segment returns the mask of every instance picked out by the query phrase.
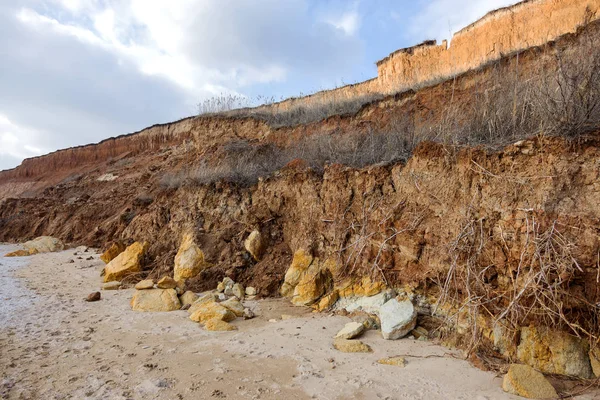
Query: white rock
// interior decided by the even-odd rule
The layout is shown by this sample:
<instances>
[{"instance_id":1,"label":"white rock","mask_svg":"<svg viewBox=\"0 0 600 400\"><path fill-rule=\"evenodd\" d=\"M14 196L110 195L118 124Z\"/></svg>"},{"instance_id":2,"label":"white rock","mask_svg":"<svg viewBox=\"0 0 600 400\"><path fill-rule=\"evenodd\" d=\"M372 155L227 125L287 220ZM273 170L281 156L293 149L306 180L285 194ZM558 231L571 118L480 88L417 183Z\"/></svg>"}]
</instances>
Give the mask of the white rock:
<instances>
[{"instance_id":1,"label":"white rock","mask_svg":"<svg viewBox=\"0 0 600 400\"><path fill-rule=\"evenodd\" d=\"M391 299L381 306L379 312L379 316L381 323L381 329L384 340L394 340L402 338L415 328L417 319L417 313L411 301L406 300L406 301L399 302L395 299Z\"/></svg>"},{"instance_id":2,"label":"white rock","mask_svg":"<svg viewBox=\"0 0 600 400\"><path fill-rule=\"evenodd\" d=\"M359 336L365 330L365 326L363 324L356 322L350 322L345 325L344 328L339 331L335 337L335 338L348 339L352 339Z\"/></svg>"},{"instance_id":3,"label":"white rock","mask_svg":"<svg viewBox=\"0 0 600 400\"><path fill-rule=\"evenodd\" d=\"M246 295L249 296L255 296L257 293L256 289L254 287L248 286L250 287L246 287L245 292Z\"/></svg>"},{"instance_id":4,"label":"white rock","mask_svg":"<svg viewBox=\"0 0 600 400\"><path fill-rule=\"evenodd\" d=\"M363 311L369 314L377 314L381 306L394 296L393 291L385 291L376 295L368 297L353 297L340 299L336 304L336 309L344 309L349 312Z\"/></svg>"}]
</instances>

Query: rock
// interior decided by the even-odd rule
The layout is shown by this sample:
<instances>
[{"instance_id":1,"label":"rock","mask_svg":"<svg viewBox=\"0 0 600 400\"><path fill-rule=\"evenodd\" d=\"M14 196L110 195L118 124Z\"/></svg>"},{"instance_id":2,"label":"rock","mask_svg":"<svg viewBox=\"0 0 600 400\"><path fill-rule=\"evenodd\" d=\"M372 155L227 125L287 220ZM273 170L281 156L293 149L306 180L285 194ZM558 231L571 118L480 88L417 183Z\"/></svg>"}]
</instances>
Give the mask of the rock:
<instances>
[{"instance_id":1,"label":"rock","mask_svg":"<svg viewBox=\"0 0 600 400\"><path fill-rule=\"evenodd\" d=\"M100 257L100 258L103 262L107 264L115 258L124 251L125 251L126 247L126 246L123 242L117 241L112 244Z\"/></svg>"},{"instance_id":2,"label":"rock","mask_svg":"<svg viewBox=\"0 0 600 400\"><path fill-rule=\"evenodd\" d=\"M190 315L190 319L196 322L202 322L202 323L215 318L228 322L235 320L236 316L233 312L228 309L220 304L213 301L209 302L203 303L196 308Z\"/></svg>"},{"instance_id":3,"label":"rock","mask_svg":"<svg viewBox=\"0 0 600 400\"><path fill-rule=\"evenodd\" d=\"M251 319L255 318L255 314L254 313L251 309L247 308L244 309L244 314L243 316L245 320Z\"/></svg>"},{"instance_id":4,"label":"rock","mask_svg":"<svg viewBox=\"0 0 600 400\"><path fill-rule=\"evenodd\" d=\"M148 243L135 242L124 251L106 265L104 279L105 282L120 280L129 275L137 273L141 271L141 261L148 247Z\"/></svg>"},{"instance_id":5,"label":"rock","mask_svg":"<svg viewBox=\"0 0 600 400\"><path fill-rule=\"evenodd\" d=\"M218 318L213 318L205 322L204 327L207 331L231 331L239 329L235 326L231 324Z\"/></svg>"},{"instance_id":6,"label":"rock","mask_svg":"<svg viewBox=\"0 0 600 400\"><path fill-rule=\"evenodd\" d=\"M216 294L211 292L204 294L197 299L191 306L188 310L190 314L194 313L202 304L209 302L214 302L218 300L218 298Z\"/></svg>"},{"instance_id":7,"label":"rock","mask_svg":"<svg viewBox=\"0 0 600 400\"><path fill-rule=\"evenodd\" d=\"M363 324L356 322L349 322L336 334L335 338L348 339L352 339L359 336L364 332L365 328Z\"/></svg>"},{"instance_id":8,"label":"rock","mask_svg":"<svg viewBox=\"0 0 600 400\"><path fill-rule=\"evenodd\" d=\"M148 290L136 290L136 291L131 301L131 306L134 311L153 312L164 312L178 310L181 308L181 304L174 289L152 289Z\"/></svg>"},{"instance_id":9,"label":"rock","mask_svg":"<svg viewBox=\"0 0 600 400\"><path fill-rule=\"evenodd\" d=\"M320 270L319 266L315 263L309 267L294 289L293 296L291 301L294 305L301 306L308 306L313 304L321 298L325 294L328 284L326 272Z\"/></svg>"},{"instance_id":10,"label":"rock","mask_svg":"<svg viewBox=\"0 0 600 400\"><path fill-rule=\"evenodd\" d=\"M111 281L103 284L102 289L103 290L116 290L120 289L122 284L121 283L120 281Z\"/></svg>"},{"instance_id":11,"label":"rock","mask_svg":"<svg viewBox=\"0 0 600 400\"><path fill-rule=\"evenodd\" d=\"M597 378L600 377L600 350L597 348L593 349L592 348L589 352L590 361L592 370L594 374Z\"/></svg>"},{"instance_id":12,"label":"rock","mask_svg":"<svg viewBox=\"0 0 600 400\"><path fill-rule=\"evenodd\" d=\"M351 340L341 339L337 338L339 339L335 339L333 344L334 348L342 352L347 353L368 353L373 351L370 347L359 340Z\"/></svg>"},{"instance_id":13,"label":"rock","mask_svg":"<svg viewBox=\"0 0 600 400\"><path fill-rule=\"evenodd\" d=\"M380 281L376 281L372 280L368 275L359 280L350 280L343 283L336 287L338 288L340 297L344 298L347 297L371 297L380 293L385 289L385 284Z\"/></svg>"},{"instance_id":14,"label":"rock","mask_svg":"<svg viewBox=\"0 0 600 400\"><path fill-rule=\"evenodd\" d=\"M244 307L240 301L237 298L233 297L229 299L220 303L219 304L233 312L237 317L243 317L244 315Z\"/></svg>"},{"instance_id":15,"label":"rock","mask_svg":"<svg viewBox=\"0 0 600 400\"><path fill-rule=\"evenodd\" d=\"M293 296L295 287L299 282L305 272L313 262L313 257L308 253L302 249L298 249L294 254L292 262L285 275L284 282L280 290L280 294L284 297L289 297Z\"/></svg>"},{"instance_id":16,"label":"rock","mask_svg":"<svg viewBox=\"0 0 600 400\"><path fill-rule=\"evenodd\" d=\"M250 296L255 296L257 294L257 290L253 287L249 287L251 286L247 287L246 287L245 291L245 295Z\"/></svg>"},{"instance_id":17,"label":"rock","mask_svg":"<svg viewBox=\"0 0 600 400\"><path fill-rule=\"evenodd\" d=\"M589 344L587 340L577 338L564 332L552 330L548 328L543 328L525 327L521 329L519 346L517 348L517 356L518 360L544 373L564 375L586 379L593 378L593 373L589 355Z\"/></svg>"},{"instance_id":18,"label":"rock","mask_svg":"<svg viewBox=\"0 0 600 400\"><path fill-rule=\"evenodd\" d=\"M140 290L154 289L154 283L152 279L146 279L139 282L135 285L135 289Z\"/></svg>"},{"instance_id":19,"label":"rock","mask_svg":"<svg viewBox=\"0 0 600 400\"><path fill-rule=\"evenodd\" d=\"M542 374L529 366L525 365L514 364L509 367L508 373L504 376L502 388L505 392L527 398L534 399L544 399L557 398L558 394L554 388Z\"/></svg>"},{"instance_id":20,"label":"rock","mask_svg":"<svg viewBox=\"0 0 600 400\"><path fill-rule=\"evenodd\" d=\"M406 365L406 361L404 357L396 356L398 357L393 357L381 359L377 361L379 364L397 366L401 367L405 367Z\"/></svg>"},{"instance_id":21,"label":"rock","mask_svg":"<svg viewBox=\"0 0 600 400\"><path fill-rule=\"evenodd\" d=\"M281 316L281 320L290 320L295 318L294 316L286 314L282 314Z\"/></svg>"},{"instance_id":22,"label":"rock","mask_svg":"<svg viewBox=\"0 0 600 400\"><path fill-rule=\"evenodd\" d=\"M410 332L416 339L424 338L427 339L429 334L429 332L424 328L420 326L418 326Z\"/></svg>"},{"instance_id":23,"label":"rock","mask_svg":"<svg viewBox=\"0 0 600 400\"><path fill-rule=\"evenodd\" d=\"M53 237L47 236L42 236L33 240L25 242L23 246L29 253L31 255L39 253L44 253L62 251L65 247L63 243L58 239Z\"/></svg>"},{"instance_id":24,"label":"rock","mask_svg":"<svg viewBox=\"0 0 600 400\"><path fill-rule=\"evenodd\" d=\"M402 338L415 328L417 319L417 313L411 301L408 300L399 302L395 299L391 299L381 306L379 311L379 315L381 322L381 329L384 340L394 340Z\"/></svg>"},{"instance_id":25,"label":"rock","mask_svg":"<svg viewBox=\"0 0 600 400\"><path fill-rule=\"evenodd\" d=\"M333 306L339 299L339 295L337 290L336 290L321 298L315 307L316 310L320 312L327 310L333 307Z\"/></svg>"},{"instance_id":26,"label":"rock","mask_svg":"<svg viewBox=\"0 0 600 400\"><path fill-rule=\"evenodd\" d=\"M183 239L179 249L175 257L174 278L176 281L183 280L194 277L199 274L203 270L208 268L212 265L205 261L205 256L201 249L194 243L194 237L190 234L186 234Z\"/></svg>"},{"instance_id":27,"label":"rock","mask_svg":"<svg viewBox=\"0 0 600 400\"><path fill-rule=\"evenodd\" d=\"M222 281L223 285L226 287L233 287L233 286L235 283L231 278L227 277L225 277Z\"/></svg>"},{"instance_id":28,"label":"rock","mask_svg":"<svg viewBox=\"0 0 600 400\"><path fill-rule=\"evenodd\" d=\"M188 310L191 308L191 304L184 304L186 305L182 305L181 310L187 311Z\"/></svg>"},{"instance_id":29,"label":"rock","mask_svg":"<svg viewBox=\"0 0 600 400\"><path fill-rule=\"evenodd\" d=\"M5 254L4 257L22 257L29 256L31 255L29 251L20 249L22 250L16 250L16 251Z\"/></svg>"},{"instance_id":30,"label":"rock","mask_svg":"<svg viewBox=\"0 0 600 400\"><path fill-rule=\"evenodd\" d=\"M100 300L101 298L101 293L99 292L93 292L88 295L86 299L87 302L95 302Z\"/></svg>"},{"instance_id":31,"label":"rock","mask_svg":"<svg viewBox=\"0 0 600 400\"><path fill-rule=\"evenodd\" d=\"M179 296L180 301L183 307L184 306L188 305L191 306L196 301L199 299L199 296L195 293L191 291L186 291L185 293Z\"/></svg>"},{"instance_id":32,"label":"rock","mask_svg":"<svg viewBox=\"0 0 600 400\"><path fill-rule=\"evenodd\" d=\"M225 289L225 284L223 282L219 282L217 286L217 289L216 290L221 293L223 293Z\"/></svg>"},{"instance_id":33,"label":"rock","mask_svg":"<svg viewBox=\"0 0 600 400\"><path fill-rule=\"evenodd\" d=\"M162 278L157 282L157 288L162 289L174 289L177 287L177 283L173 278L166 276Z\"/></svg>"},{"instance_id":34,"label":"rock","mask_svg":"<svg viewBox=\"0 0 600 400\"><path fill-rule=\"evenodd\" d=\"M235 297L240 300L243 300L245 295L245 293L244 289L242 285L238 283L235 283L232 288L232 292Z\"/></svg>"},{"instance_id":35,"label":"rock","mask_svg":"<svg viewBox=\"0 0 600 400\"><path fill-rule=\"evenodd\" d=\"M388 290L375 295L366 297L353 297L341 298L336 305L336 308L342 308L351 313L359 311L363 311L369 314L377 314L382 305L394 297L395 294L392 290Z\"/></svg>"},{"instance_id":36,"label":"rock","mask_svg":"<svg viewBox=\"0 0 600 400\"><path fill-rule=\"evenodd\" d=\"M259 261L262 256L264 249L264 242L260 233L258 230L253 230L247 238L244 243L245 248L255 261Z\"/></svg>"}]
</instances>

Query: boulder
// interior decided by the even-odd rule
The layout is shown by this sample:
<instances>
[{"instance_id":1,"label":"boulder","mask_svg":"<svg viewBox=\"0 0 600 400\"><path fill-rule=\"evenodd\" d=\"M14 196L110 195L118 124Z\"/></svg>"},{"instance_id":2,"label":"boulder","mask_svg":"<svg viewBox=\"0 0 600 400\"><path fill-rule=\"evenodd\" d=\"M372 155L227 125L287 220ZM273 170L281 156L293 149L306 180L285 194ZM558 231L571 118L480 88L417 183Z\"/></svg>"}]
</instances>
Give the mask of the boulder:
<instances>
[{"instance_id":1,"label":"boulder","mask_svg":"<svg viewBox=\"0 0 600 400\"><path fill-rule=\"evenodd\" d=\"M229 299L220 303L219 304L233 312L237 317L243 317L244 315L244 307L240 301L237 298L233 297Z\"/></svg>"},{"instance_id":2,"label":"boulder","mask_svg":"<svg viewBox=\"0 0 600 400\"><path fill-rule=\"evenodd\" d=\"M262 256L264 249L264 241L259 231L254 229L247 238L244 243L245 248L255 261L259 261Z\"/></svg>"},{"instance_id":3,"label":"boulder","mask_svg":"<svg viewBox=\"0 0 600 400\"><path fill-rule=\"evenodd\" d=\"M109 281L111 282L107 282L102 285L102 290L117 290L121 288L122 284L120 281Z\"/></svg>"},{"instance_id":4,"label":"boulder","mask_svg":"<svg viewBox=\"0 0 600 400\"><path fill-rule=\"evenodd\" d=\"M151 279L146 279L139 282L135 285L135 289L138 290L142 290L153 289L154 287L154 281Z\"/></svg>"},{"instance_id":5,"label":"boulder","mask_svg":"<svg viewBox=\"0 0 600 400\"><path fill-rule=\"evenodd\" d=\"M173 278L166 276L162 278L157 282L157 288L162 289L173 289L177 288L177 283Z\"/></svg>"},{"instance_id":6,"label":"boulder","mask_svg":"<svg viewBox=\"0 0 600 400\"><path fill-rule=\"evenodd\" d=\"M391 299L381 306L379 312L379 316L381 323L381 329L384 340L394 340L402 338L415 328L417 319L417 313L411 301L408 300L400 302L395 299Z\"/></svg>"},{"instance_id":7,"label":"boulder","mask_svg":"<svg viewBox=\"0 0 600 400\"><path fill-rule=\"evenodd\" d=\"M101 298L101 293L99 292L93 292L88 295L86 299L87 302L95 302L100 300Z\"/></svg>"},{"instance_id":8,"label":"boulder","mask_svg":"<svg viewBox=\"0 0 600 400\"><path fill-rule=\"evenodd\" d=\"M366 297L349 297L340 299L336 307L338 308L342 308L351 313L359 311L363 311L369 314L377 314L382 305L394 297L394 291L388 290L375 295Z\"/></svg>"},{"instance_id":9,"label":"boulder","mask_svg":"<svg viewBox=\"0 0 600 400\"><path fill-rule=\"evenodd\" d=\"M527 398L534 399L553 399L559 396L554 388L542 374L531 367L526 365L513 364L509 368L508 373L504 376L502 388L505 392Z\"/></svg>"},{"instance_id":10,"label":"boulder","mask_svg":"<svg viewBox=\"0 0 600 400\"><path fill-rule=\"evenodd\" d=\"M127 276L137 273L141 271L141 261L148 247L148 243L135 242L124 251L106 265L105 269L104 280L105 282L121 280Z\"/></svg>"},{"instance_id":11,"label":"boulder","mask_svg":"<svg viewBox=\"0 0 600 400\"><path fill-rule=\"evenodd\" d=\"M22 246L31 254L44 253L62 251L65 247L63 243L58 239L53 237L47 236L42 236L33 240L25 242Z\"/></svg>"},{"instance_id":12,"label":"boulder","mask_svg":"<svg viewBox=\"0 0 600 400\"><path fill-rule=\"evenodd\" d=\"M124 251L125 251L126 247L126 246L123 242L117 241L112 244L100 257L101 260L106 264L107 264L115 258Z\"/></svg>"},{"instance_id":13,"label":"boulder","mask_svg":"<svg viewBox=\"0 0 600 400\"><path fill-rule=\"evenodd\" d=\"M196 308L194 312L190 314L190 319L196 322L205 322L212 319L219 319L228 322L235 320L236 316L233 312L228 309L220 304L214 301L210 302L203 303Z\"/></svg>"},{"instance_id":14,"label":"boulder","mask_svg":"<svg viewBox=\"0 0 600 400\"><path fill-rule=\"evenodd\" d=\"M245 291L245 295L250 296L255 296L257 294L257 290L253 287L249 287L251 286L247 287L246 287Z\"/></svg>"},{"instance_id":15,"label":"boulder","mask_svg":"<svg viewBox=\"0 0 600 400\"><path fill-rule=\"evenodd\" d=\"M201 249L194 243L194 237L190 234L186 234L183 239L179 249L175 257L174 278L177 281L183 280L194 277L200 273L201 271L210 267L209 263L205 261L205 256Z\"/></svg>"},{"instance_id":16,"label":"boulder","mask_svg":"<svg viewBox=\"0 0 600 400\"><path fill-rule=\"evenodd\" d=\"M207 331L231 331L239 329L235 326L229 323L218 318L214 318L205 322L204 327Z\"/></svg>"},{"instance_id":17,"label":"boulder","mask_svg":"<svg viewBox=\"0 0 600 400\"><path fill-rule=\"evenodd\" d=\"M296 286L300 281L307 270L313 262L313 257L303 249L295 251L292 262L285 275L283 284L280 290L280 294L284 297L292 297Z\"/></svg>"},{"instance_id":18,"label":"boulder","mask_svg":"<svg viewBox=\"0 0 600 400\"><path fill-rule=\"evenodd\" d=\"M235 283L232 288L232 293L237 299L242 300L244 299L245 293L244 289L242 285L238 283Z\"/></svg>"},{"instance_id":19,"label":"boulder","mask_svg":"<svg viewBox=\"0 0 600 400\"><path fill-rule=\"evenodd\" d=\"M352 339L359 336L364 332L365 328L363 324L356 322L349 322L336 334L335 338L348 339Z\"/></svg>"},{"instance_id":20,"label":"boulder","mask_svg":"<svg viewBox=\"0 0 600 400\"><path fill-rule=\"evenodd\" d=\"M370 347L359 340L335 339L333 345L336 350L346 353L369 353L373 351Z\"/></svg>"},{"instance_id":21,"label":"boulder","mask_svg":"<svg viewBox=\"0 0 600 400\"><path fill-rule=\"evenodd\" d=\"M334 291L322 297L316 305L314 306L317 311L321 312L330 309L339 299L339 295L337 290Z\"/></svg>"},{"instance_id":22,"label":"boulder","mask_svg":"<svg viewBox=\"0 0 600 400\"><path fill-rule=\"evenodd\" d=\"M131 306L133 311L154 312L163 312L179 310L181 308L181 304L174 289L152 289L148 290L136 290L136 291L131 301Z\"/></svg>"},{"instance_id":23,"label":"boulder","mask_svg":"<svg viewBox=\"0 0 600 400\"><path fill-rule=\"evenodd\" d=\"M406 366L406 361L404 357L396 356L397 357L392 357L388 358L380 359L377 361L379 364L395 366L404 367Z\"/></svg>"},{"instance_id":24,"label":"boulder","mask_svg":"<svg viewBox=\"0 0 600 400\"><path fill-rule=\"evenodd\" d=\"M517 357L519 361L528 365L544 373L564 375L586 379L594 377L589 355L589 344L587 340L578 338L565 332L557 331L542 327L525 327L521 329L519 346L517 348Z\"/></svg>"},{"instance_id":25,"label":"boulder","mask_svg":"<svg viewBox=\"0 0 600 400\"><path fill-rule=\"evenodd\" d=\"M328 282L326 271L321 271L317 263L315 263L309 267L295 287L291 301L294 305L301 306L308 306L313 304L319 300L324 295L327 290Z\"/></svg>"},{"instance_id":26,"label":"boulder","mask_svg":"<svg viewBox=\"0 0 600 400\"><path fill-rule=\"evenodd\" d=\"M180 301L183 307L188 305L191 306L196 301L199 299L199 296L195 293L191 291L186 291L186 292L179 296Z\"/></svg>"},{"instance_id":27,"label":"boulder","mask_svg":"<svg viewBox=\"0 0 600 400\"><path fill-rule=\"evenodd\" d=\"M208 293L201 296L193 303L192 304L188 311L191 315L192 314L203 304L209 302L214 302L218 300L218 298L216 294L212 293Z\"/></svg>"}]
</instances>

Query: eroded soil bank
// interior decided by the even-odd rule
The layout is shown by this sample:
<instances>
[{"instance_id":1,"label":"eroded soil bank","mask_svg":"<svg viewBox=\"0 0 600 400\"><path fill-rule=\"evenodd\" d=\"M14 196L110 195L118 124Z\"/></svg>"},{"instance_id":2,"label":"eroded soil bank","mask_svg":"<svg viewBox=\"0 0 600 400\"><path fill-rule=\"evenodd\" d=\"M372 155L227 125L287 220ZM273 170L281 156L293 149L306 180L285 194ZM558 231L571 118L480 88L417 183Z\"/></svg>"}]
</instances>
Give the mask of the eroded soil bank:
<instances>
[{"instance_id":1,"label":"eroded soil bank","mask_svg":"<svg viewBox=\"0 0 600 400\"><path fill-rule=\"evenodd\" d=\"M218 398L241 399L417 399L509 399L513 397L502 392L501 379L492 373L480 371L461 359L461 354L431 343L412 340L384 341L378 331L370 331L361 339L373 348L373 354L344 354L332 349L332 338L349 319L345 317L311 313L309 308L292 307L287 300L261 300L246 303L260 315L253 320L233 322L240 329L232 333L207 332L189 319L186 311L166 313L137 313L130 310L129 302L134 290L103 291L101 302L85 303L84 298L100 286L99 272L103 266L96 253L81 247L57 253L38 255L27 258L0 258L0 297L3 303L0 330L0 398L12 399L203 399ZM379 358L405 354L408 363L405 368L376 364ZM0 254L13 250L14 246L1 245ZM281 320L283 314L292 315L293 319ZM581 399L593 399L592 394Z\"/></svg>"}]
</instances>

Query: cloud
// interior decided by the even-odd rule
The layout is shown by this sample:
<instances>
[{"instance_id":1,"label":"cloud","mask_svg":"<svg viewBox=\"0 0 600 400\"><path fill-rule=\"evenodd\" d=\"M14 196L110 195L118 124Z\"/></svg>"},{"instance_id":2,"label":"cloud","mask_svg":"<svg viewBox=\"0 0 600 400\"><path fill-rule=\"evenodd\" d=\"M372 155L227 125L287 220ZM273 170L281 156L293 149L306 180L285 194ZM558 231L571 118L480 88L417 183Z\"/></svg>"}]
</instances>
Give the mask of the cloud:
<instances>
[{"instance_id":1,"label":"cloud","mask_svg":"<svg viewBox=\"0 0 600 400\"><path fill-rule=\"evenodd\" d=\"M41 148L36 147L26 144L37 142L42 133L32 128L18 125L13 122L6 116L0 113L0 162L5 159L11 159L16 160L41 154L46 150Z\"/></svg>"}]
</instances>

